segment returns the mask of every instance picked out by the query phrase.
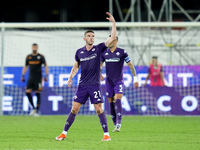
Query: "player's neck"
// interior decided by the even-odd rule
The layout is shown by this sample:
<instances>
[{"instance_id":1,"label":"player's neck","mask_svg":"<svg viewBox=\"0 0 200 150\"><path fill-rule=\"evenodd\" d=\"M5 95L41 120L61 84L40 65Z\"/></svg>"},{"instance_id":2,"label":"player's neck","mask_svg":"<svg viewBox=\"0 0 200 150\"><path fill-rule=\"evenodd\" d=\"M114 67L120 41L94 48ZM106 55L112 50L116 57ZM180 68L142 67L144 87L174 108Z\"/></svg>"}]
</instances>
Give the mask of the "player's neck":
<instances>
[{"instance_id":1,"label":"player's neck","mask_svg":"<svg viewBox=\"0 0 200 150\"><path fill-rule=\"evenodd\" d=\"M86 50L88 51L92 49L93 45L94 44L90 45L87 45L86 43Z\"/></svg>"},{"instance_id":2,"label":"player's neck","mask_svg":"<svg viewBox=\"0 0 200 150\"><path fill-rule=\"evenodd\" d=\"M38 53L32 53L33 57L34 56L38 55Z\"/></svg>"},{"instance_id":3,"label":"player's neck","mask_svg":"<svg viewBox=\"0 0 200 150\"><path fill-rule=\"evenodd\" d=\"M110 48L110 50L112 53L116 50L116 46L114 46Z\"/></svg>"}]
</instances>

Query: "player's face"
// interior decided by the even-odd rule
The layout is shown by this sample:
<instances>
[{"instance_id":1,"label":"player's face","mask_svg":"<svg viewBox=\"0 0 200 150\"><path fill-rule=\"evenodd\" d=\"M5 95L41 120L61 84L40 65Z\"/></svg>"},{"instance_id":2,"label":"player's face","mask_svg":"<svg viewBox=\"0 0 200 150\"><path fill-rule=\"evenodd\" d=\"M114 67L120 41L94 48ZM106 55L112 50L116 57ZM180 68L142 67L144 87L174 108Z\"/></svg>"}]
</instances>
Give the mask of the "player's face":
<instances>
[{"instance_id":1,"label":"player's face","mask_svg":"<svg viewBox=\"0 0 200 150\"><path fill-rule=\"evenodd\" d=\"M115 47L116 46L118 41L116 40L114 40L109 46L109 48Z\"/></svg>"},{"instance_id":2,"label":"player's face","mask_svg":"<svg viewBox=\"0 0 200 150\"><path fill-rule=\"evenodd\" d=\"M152 63L155 67L158 63L157 59L152 59Z\"/></svg>"},{"instance_id":3,"label":"player's face","mask_svg":"<svg viewBox=\"0 0 200 150\"><path fill-rule=\"evenodd\" d=\"M88 34L87 32L84 39L86 42L86 44L91 45L93 45L94 41L94 33L90 32Z\"/></svg>"},{"instance_id":4,"label":"player's face","mask_svg":"<svg viewBox=\"0 0 200 150\"><path fill-rule=\"evenodd\" d=\"M33 45L32 48L32 50L34 54L37 53L38 47L37 45Z\"/></svg>"}]
</instances>

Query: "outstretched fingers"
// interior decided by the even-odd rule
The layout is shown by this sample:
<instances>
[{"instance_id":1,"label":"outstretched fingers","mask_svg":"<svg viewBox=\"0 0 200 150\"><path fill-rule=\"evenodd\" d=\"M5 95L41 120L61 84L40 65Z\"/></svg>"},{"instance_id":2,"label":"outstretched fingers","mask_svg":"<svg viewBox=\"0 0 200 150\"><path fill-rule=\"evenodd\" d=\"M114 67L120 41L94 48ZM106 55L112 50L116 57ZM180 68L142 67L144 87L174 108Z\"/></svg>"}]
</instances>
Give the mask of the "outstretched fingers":
<instances>
[{"instance_id":1,"label":"outstretched fingers","mask_svg":"<svg viewBox=\"0 0 200 150\"><path fill-rule=\"evenodd\" d=\"M115 22L115 20L113 16L108 12L105 13L110 17L105 18L108 20L112 22Z\"/></svg>"}]
</instances>

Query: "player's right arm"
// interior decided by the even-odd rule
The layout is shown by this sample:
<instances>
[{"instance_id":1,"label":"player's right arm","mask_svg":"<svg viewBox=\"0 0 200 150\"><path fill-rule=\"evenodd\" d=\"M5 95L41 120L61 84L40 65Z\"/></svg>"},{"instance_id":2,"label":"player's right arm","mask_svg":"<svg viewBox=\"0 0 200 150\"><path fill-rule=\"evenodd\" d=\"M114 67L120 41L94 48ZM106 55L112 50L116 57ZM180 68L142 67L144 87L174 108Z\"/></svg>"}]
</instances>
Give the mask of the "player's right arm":
<instances>
[{"instance_id":1,"label":"player's right arm","mask_svg":"<svg viewBox=\"0 0 200 150\"><path fill-rule=\"evenodd\" d=\"M71 84L73 84L72 78L76 75L79 69L79 62L75 61L75 63L71 71L70 75L68 79L68 84L67 82L69 88L70 86L71 88Z\"/></svg>"},{"instance_id":2,"label":"player's right arm","mask_svg":"<svg viewBox=\"0 0 200 150\"><path fill-rule=\"evenodd\" d=\"M27 55L25 65L22 70L21 81L24 82L25 82L25 76L24 76L27 71L28 67L28 57Z\"/></svg>"}]
</instances>

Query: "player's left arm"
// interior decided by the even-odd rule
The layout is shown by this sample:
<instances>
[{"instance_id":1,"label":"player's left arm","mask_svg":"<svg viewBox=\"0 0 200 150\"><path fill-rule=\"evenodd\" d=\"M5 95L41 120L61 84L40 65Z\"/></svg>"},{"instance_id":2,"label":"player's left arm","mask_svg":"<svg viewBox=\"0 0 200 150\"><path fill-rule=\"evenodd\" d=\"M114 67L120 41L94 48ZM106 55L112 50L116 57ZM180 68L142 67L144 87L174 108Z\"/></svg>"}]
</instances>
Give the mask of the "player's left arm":
<instances>
[{"instance_id":1,"label":"player's left arm","mask_svg":"<svg viewBox=\"0 0 200 150\"><path fill-rule=\"evenodd\" d=\"M45 72L44 81L47 82L48 80L49 69L44 56L42 54L42 63L43 63L45 68Z\"/></svg>"},{"instance_id":2,"label":"player's left arm","mask_svg":"<svg viewBox=\"0 0 200 150\"><path fill-rule=\"evenodd\" d=\"M116 31L117 33L116 28L116 23L114 17L108 12L105 13L109 16L106 18L106 19L110 21L111 23L112 21L112 26L111 37L108 38L105 42L106 47L109 47L110 44L112 44L112 41L113 43L116 38Z\"/></svg>"},{"instance_id":3,"label":"player's left arm","mask_svg":"<svg viewBox=\"0 0 200 150\"><path fill-rule=\"evenodd\" d=\"M134 78L134 79L133 83L135 88L137 88L139 85L137 76L135 68L131 62L130 61L127 63Z\"/></svg>"},{"instance_id":4,"label":"player's left arm","mask_svg":"<svg viewBox=\"0 0 200 150\"><path fill-rule=\"evenodd\" d=\"M164 77L163 67L161 67L161 71L160 76L161 74L161 80L163 84L163 86L165 86Z\"/></svg>"},{"instance_id":5,"label":"player's left arm","mask_svg":"<svg viewBox=\"0 0 200 150\"><path fill-rule=\"evenodd\" d=\"M104 81L104 78L101 72L102 71L103 63L105 62L101 62L100 67L100 77L101 81Z\"/></svg>"},{"instance_id":6,"label":"player's left arm","mask_svg":"<svg viewBox=\"0 0 200 150\"><path fill-rule=\"evenodd\" d=\"M44 64L45 68L45 74L44 81L48 82L46 81L48 81L48 77L49 71L47 64L46 63Z\"/></svg>"}]
</instances>

